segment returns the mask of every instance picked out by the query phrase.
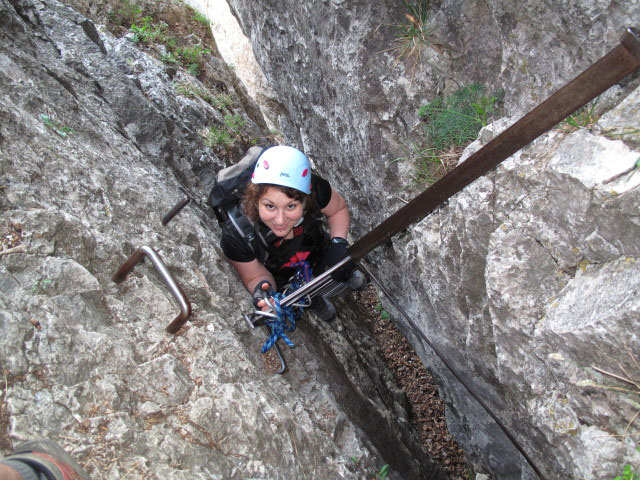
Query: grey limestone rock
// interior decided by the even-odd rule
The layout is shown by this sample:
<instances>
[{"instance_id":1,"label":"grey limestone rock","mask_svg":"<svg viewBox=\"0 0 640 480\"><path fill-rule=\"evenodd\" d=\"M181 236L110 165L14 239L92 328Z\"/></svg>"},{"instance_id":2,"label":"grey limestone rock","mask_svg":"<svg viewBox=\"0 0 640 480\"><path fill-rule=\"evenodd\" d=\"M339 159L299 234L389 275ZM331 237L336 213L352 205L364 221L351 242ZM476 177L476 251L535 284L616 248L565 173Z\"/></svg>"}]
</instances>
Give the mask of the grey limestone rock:
<instances>
[{"instance_id":1,"label":"grey limestone rock","mask_svg":"<svg viewBox=\"0 0 640 480\"><path fill-rule=\"evenodd\" d=\"M548 478L613 478L625 464L639 465L638 453L626 427L637 411L637 397L601 387L617 381L593 368L621 373L620 368L637 373L638 276L639 172L605 183L611 177L632 167L637 159L637 75L623 80L603 97L598 113L619 103L595 127L567 134L554 130L451 199L447 204L370 256L369 261L424 334L438 346L496 412ZM253 46L256 57L289 117L283 127L289 142L306 150L353 208L356 239L404 204L397 199L414 194L402 190L407 170L395 159L408 157L407 150L420 133L416 128L418 107L467 83L478 82L505 92L504 113L510 117L494 130L501 130L619 44L619 36L640 17L639 2L575 1L432 1L429 24L433 32L419 62L398 61L394 45L397 24L404 22L405 2L248 2L228 1ZM533 473L499 429L414 334L409 337L437 378L448 407L449 427L477 470L500 479L533 478ZM411 333L411 327L396 314L401 330ZM487 141L493 135L488 128L478 142Z\"/></svg>"},{"instance_id":2,"label":"grey limestone rock","mask_svg":"<svg viewBox=\"0 0 640 480\"><path fill-rule=\"evenodd\" d=\"M408 424L405 400L378 359L370 338L347 313L344 319L351 341L335 339L332 330L314 326L317 319L310 315L292 339L300 346L286 354L292 369L286 377L267 374L258 355L264 333L250 330L240 315L252 304L217 246L220 230L203 204L208 178L223 164L201 140L198 132L223 115L205 102L178 95L164 66L124 38L116 39L83 16L55 0L0 0L0 229L13 242L0 253L0 369L3 373L1 434L15 441L45 435L61 443L98 479L143 478L223 479L360 478L389 463L392 478L444 478L426 454ZM114 284L111 277L130 254L145 244L156 249L191 301L194 315L176 336L164 332L179 308L148 260L136 266L123 283ZM195 200L164 228L160 219L186 192Z\"/></svg>"}]
</instances>

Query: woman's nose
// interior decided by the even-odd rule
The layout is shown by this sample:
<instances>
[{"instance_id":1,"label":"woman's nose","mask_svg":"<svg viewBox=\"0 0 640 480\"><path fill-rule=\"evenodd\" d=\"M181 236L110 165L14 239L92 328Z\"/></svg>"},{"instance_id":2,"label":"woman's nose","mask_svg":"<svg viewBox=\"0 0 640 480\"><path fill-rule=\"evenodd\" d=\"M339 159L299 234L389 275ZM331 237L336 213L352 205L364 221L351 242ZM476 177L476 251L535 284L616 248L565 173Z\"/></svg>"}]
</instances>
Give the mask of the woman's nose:
<instances>
[{"instance_id":1,"label":"woman's nose","mask_svg":"<svg viewBox=\"0 0 640 480\"><path fill-rule=\"evenodd\" d=\"M281 210L277 212L276 216L276 220L278 224L283 224L285 219L285 215L283 211Z\"/></svg>"}]
</instances>

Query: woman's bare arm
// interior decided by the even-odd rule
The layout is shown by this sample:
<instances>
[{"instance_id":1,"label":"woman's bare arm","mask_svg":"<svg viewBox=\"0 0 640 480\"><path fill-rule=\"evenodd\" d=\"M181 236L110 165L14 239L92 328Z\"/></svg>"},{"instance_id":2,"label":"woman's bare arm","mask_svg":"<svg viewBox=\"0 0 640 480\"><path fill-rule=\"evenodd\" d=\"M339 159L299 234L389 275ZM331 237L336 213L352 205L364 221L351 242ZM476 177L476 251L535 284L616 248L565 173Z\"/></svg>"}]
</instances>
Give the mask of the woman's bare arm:
<instances>
[{"instance_id":1,"label":"woman's bare arm","mask_svg":"<svg viewBox=\"0 0 640 480\"><path fill-rule=\"evenodd\" d=\"M259 281L266 280L270 282L275 291L276 283L273 276L257 259L249 262L238 262L229 260L230 264L236 269L246 289L251 293L253 293L255 287Z\"/></svg>"},{"instance_id":2,"label":"woman's bare arm","mask_svg":"<svg viewBox=\"0 0 640 480\"><path fill-rule=\"evenodd\" d=\"M321 210L321 213L326 216L329 227L329 232L331 237L338 237L347 238L350 222L350 217L346 202L342 196L334 190L332 188L330 200L326 207Z\"/></svg>"}]
</instances>

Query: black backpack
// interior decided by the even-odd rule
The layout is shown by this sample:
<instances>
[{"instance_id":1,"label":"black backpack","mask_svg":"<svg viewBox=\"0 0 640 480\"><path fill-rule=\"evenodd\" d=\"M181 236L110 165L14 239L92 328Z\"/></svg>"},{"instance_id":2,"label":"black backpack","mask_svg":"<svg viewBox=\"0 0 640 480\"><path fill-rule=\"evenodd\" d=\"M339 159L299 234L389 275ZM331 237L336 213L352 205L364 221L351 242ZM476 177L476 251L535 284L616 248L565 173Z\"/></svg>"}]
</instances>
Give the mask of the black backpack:
<instances>
[{"instance_id":1,"label":"black backpack","mask_svg":"<svg viewBox=\"0 0 640 480\"><path fill-rule=\"evenodd\" d=\"M219 171L209 196L208 202L213 209L220 226L224 229L229 229L232 233L236 233L251 250L257 258L264 262L268 258L267 243L264 237L253 223L244 213L240 204L245 188L250 179L259 158L269 147L261 147L255 146L250 148L242 159L236 164Z\"/></svg>"}]
</instances>

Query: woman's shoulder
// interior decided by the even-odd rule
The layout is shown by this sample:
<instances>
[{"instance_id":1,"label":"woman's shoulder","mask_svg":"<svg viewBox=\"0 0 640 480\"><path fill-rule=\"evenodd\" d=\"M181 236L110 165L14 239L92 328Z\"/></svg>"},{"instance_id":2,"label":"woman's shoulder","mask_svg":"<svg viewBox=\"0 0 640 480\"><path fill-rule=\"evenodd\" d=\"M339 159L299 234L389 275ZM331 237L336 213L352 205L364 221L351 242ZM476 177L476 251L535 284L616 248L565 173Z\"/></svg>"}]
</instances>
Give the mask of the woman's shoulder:
<instances>
[{"instance_id":1,"label":"woman's shoulder","mask_svg":"<svg viewBox=\"0 0 640 480\"><path fill-rule=\"evenodd\" d=\"M320 210L327 206L331 198L331 186L329 182L325 179L314 173L312 173L311 180L311 195L313 195L316 202Z\"/></svg>"},{"instance_id":2,"label":"woman's shoulder","mask_svg":"<svg viewBox=\"0 0 640 480\"><path fill-rule=\"evenodd\" d=\"M228 259L239 262L247 262L256 259L256 256L249 246L245 244L245 243L239 235L233 228L223 228L220 243L221 248Z\"/></svg>"}]
</instances>

